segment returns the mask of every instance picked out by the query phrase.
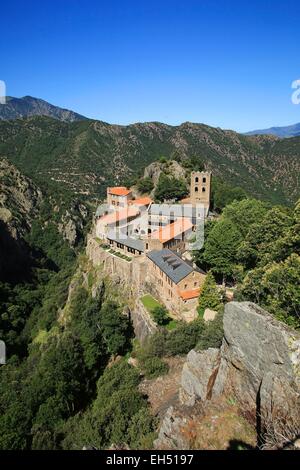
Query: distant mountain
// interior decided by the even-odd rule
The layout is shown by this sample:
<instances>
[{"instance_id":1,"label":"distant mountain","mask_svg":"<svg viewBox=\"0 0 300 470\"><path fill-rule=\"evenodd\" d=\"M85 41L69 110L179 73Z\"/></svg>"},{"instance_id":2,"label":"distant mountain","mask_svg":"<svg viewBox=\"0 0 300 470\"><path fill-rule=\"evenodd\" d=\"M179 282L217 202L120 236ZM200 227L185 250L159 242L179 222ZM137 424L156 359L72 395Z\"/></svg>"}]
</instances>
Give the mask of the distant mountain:
<instances>
[{"instance_id":1,"label":"distant mountain","mask_svg":"<svg viewBox=\"0 0 300 470\"><path fill-rule=\"evenodd\" d=\"M187 157L196 156L204 162L206 168L230 184L244 188L251 195L277 203L294 203L300 195L300 137L289 139L279 139L273 136L247 136L231 131L226 131L201 124L184 123L179 126L172 126L158 122L140 123L127 126L112 125L99 121L90 120L68 123L42 116L36 116L21 120L0 121L0 158L4 157L10 161L41 188L49 187L55 196L60 192L71 197L78 196L91 200L105 195L106 186L125 184L129 177L141 174L146 166L163 156L181 161Z\"/></svg>"},{"instance_id":2,"label":"distant mountain","mask_svg":"<svg viewBox=\"0 0 300 470\"><path fill-rule=\"evenodd\" d=\"M251 132L246 133L246 135L273 135L278 137L283 138L293 137L300 136L300 123L298 123L293 125L281 127L273 127L268 129L249 131Z\"/></svg>"},{"instance_id":3,"label":"distant mountain","mask_svg":"<svg viewBox=\"0 0 300 470\"><path fill-rule=\"evenodd\" d=\"M43 100L29 96L26 96L21 98L7 97L6 104L0 105L0 120L10 120L34 116L47 116L66 122L72 122L88 119L72 111L55 106Z\"/></svg>"}]
</instances>

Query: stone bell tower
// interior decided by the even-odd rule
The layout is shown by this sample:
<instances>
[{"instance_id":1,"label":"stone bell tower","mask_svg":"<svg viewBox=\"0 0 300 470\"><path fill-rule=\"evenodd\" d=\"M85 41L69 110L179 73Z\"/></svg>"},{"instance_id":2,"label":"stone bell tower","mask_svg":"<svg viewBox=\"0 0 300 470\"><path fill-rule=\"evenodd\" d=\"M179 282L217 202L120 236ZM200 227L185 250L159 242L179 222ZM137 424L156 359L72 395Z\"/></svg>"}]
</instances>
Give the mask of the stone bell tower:
<instances>
[{"instance_id":1,"label":"stone bell tower","mask_svg":"<svg viewBox=\"0 0 300 470\"><path fill-rule=\"evenodd\" d=\"M191 204L195 205L198 204L203 204L206 210L207 215L210 205L211 187L211 172L191 172L191 179L190 198Z\"/></svg>"}]
</instances>

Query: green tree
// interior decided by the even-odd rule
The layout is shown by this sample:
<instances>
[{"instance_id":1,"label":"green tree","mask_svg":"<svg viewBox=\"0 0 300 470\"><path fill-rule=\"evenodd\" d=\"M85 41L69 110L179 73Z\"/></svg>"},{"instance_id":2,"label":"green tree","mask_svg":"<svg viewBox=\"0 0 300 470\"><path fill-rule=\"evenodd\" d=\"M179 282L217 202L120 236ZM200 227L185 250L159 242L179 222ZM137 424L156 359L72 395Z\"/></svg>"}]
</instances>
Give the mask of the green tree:
<instances>
[{"instance_id":1,"label":"green tree","mask_svg":"<svg viewBox=\"0 0 300 470\"><path fill-rule=\"evenodd\" d=\"M168 321L169 317L168 316L168 312L166 308L162 306L156 306L152 311L152 315L155 322L159 325L165 325Z\"/></svg>"},{"instance_id":2,"label":"green tree","mask_svg":"<svg viewBox=\"0 0 300 470\"><path fill-rule=\"evenodd\" d=\"M232 277L235 271L236 263L236 257L239 246L242 240L242 235L234 223L229 220L221 219L218 223L214 225L208 236L205 246L204 259L211 268L212 272L223 277L223 281L228 277Z\"/></svg>"},{"instance_id":3,"label":"green tree","mask_svg":"<svg viewBox=\"0 0 300 470\"><path fill-rule=\"evenodd\" d=\"M268 205L261 201L254 199L244 199L239 201L235 201L225 207L223 211L223 218L230 220L234 223L241 233L243 237L246 237L250 227L254 224L261 223L268 210Z\"/></svg>"},{"instance_id":4,"label":"green tree","mask_svg":"<svg viewBox=\"0 0 300 470\"><path fill-rule=\"evenodd\" d=\"M152 180L150 177L146 177L141 179L140 179L137 184L137 188L139 192L143 193L141 194L150 193L154 187L154 185Z\"/></svg>"},{"instance_id":5,"label":"green tree","mask_svg":"<svg viewBox=\"0 0 300 470\"><path fill-rule=\"evenodd\" d=\"M259 267L253 270L249 271L238 291L244 299L251 300L259 304L273 314L279 319L287 323L293 327L300 327L300 290L299 286L300 272L300 256L294 253L285 260L280 262L272 262L263 267Z\"/></svg>"},{"instance_id":6,"label":"green tree","mask_svg":"<svg viewBox=\"0 0 300 470\"><path fill-rule=\"evenodd\" d=\"M202 288L200 293L199 300L198 312L201 317L203 317L206 308L218 311L222 306L222 295L218 288L212 273L210 271L206 277Z\"/></svg>"},{"instance_id":7,"label":"green tree","mask_svg":"<svg viewBox=\"0 0 300 470\"><path fill-rule=\"evenodd\" d=\"M122 314L120 307L114 301L109 301L104 304L101 310L101 319L100 323L101 327L102 335L108 351L112 355L125 353L129 346L129 341L132 335L132 328L129 320L126 316Z\"/></svg>"},{"instance_id":8,"label":"green tree","mask_svg":"<svg viewBox=\"0 0 300 470\"><path fill-rule=\"evenodd\" d=\"M247 194L244 189L230 185L226 183L219 178L214 176L212 180L212 191L211 204L213 209L217 211L222 211L223 208L234 201L240 201L247 198Z\"/></svg>"},{"instance_id":9,"label":"green tree","mask_svg":"<svg viewBox=\"0 0 300 470\"><path fill-rule=\"evenodd\" d=\"M177 200L181 199L188 194L188 190L185 181L177 179L173 177L169 177L162 173L161 173L155 192L155 199L161 202L165 200Z\"/></svg>"},{"instance_id":10,"label":"green tree","mask_svg":"<svg viewBox=\"0 0 300 470\"><path fill-rule=\"evenodd\" d=\"M249 230L245 239L240 245L237 253L238 257L248 269L253 267L256 265L264 265L271 261L278 259L278 249L277 244L281 238L292 228L293 220L289 213L285 208L277 207L275 206L269 210L261 221L250 226Z\"/></svg>"}]
</instances>

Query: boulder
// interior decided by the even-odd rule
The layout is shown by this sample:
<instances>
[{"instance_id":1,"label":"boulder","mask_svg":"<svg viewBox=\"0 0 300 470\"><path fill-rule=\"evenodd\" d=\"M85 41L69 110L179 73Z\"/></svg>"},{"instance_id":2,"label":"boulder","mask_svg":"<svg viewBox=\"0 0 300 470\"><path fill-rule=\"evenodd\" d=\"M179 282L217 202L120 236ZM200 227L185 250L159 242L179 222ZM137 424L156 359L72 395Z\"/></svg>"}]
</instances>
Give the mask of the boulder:
<instances>
[{"instance_id":1,"label":"boulder","mask_svg":"<svg viewBox=\"0 0 300 470\"><path fill-rule=\"evenodd\" d=\"M300 420L300 334L277 320L263 309L252 303L246 302L231 302L226 305L224 316L224 337L220 353L221 357L220 366L211 396L217 396L221 394L232 395L239 401L243 409L255 418L259 414L264 420L288 418L296 422Z\"/></svg>"},{"instance_id":2,"label":"boulder","mask_svg":"<svg viewBox=\"0 0 300 470\"><path fill-rule=\"evenodd\" d=\"M208 308L206 308L204 312L203 318L205 322L209 321L213 321L218 313L217 311L212 310Z\"/></svg>"},{"instance_id":3,"label":"boulder","mask_svg":"<svg viewBox=\"0 0 300 470\"><path fill-rule=\"evenodd\" d=\"M207 350L198 352L194 350L190 351L187 356L187 360L183 367L181 381L181 388L179 394L181 403L188 406L193 406L197 398L203 401L210 398L216 376L218 371L220 360L220 349L210 348Z\"/></svg>"}]
</instances>

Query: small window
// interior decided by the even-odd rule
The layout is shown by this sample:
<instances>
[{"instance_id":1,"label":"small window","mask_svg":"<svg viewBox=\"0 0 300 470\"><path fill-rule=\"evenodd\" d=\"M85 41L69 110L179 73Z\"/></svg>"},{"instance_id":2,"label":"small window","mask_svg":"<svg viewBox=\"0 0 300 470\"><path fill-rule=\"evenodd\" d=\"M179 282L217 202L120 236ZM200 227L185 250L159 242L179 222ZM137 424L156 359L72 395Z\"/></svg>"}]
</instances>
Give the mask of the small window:
<instances>
[{"instance_id":1,"label":"small window","mask_svg":"<svg viewBox=\"0 0 300 470\"><path fill-rule=\"evenodd\" d=\"M195 177L195 183L198 183L199 182L199 178L197 177Z\"/></svg>"},{"instance_id":2,"label":"small window","mask_svg":"<svg viewBox=\"0 0 300 470\"><path fill-rule=\"evenodd\" d=\"M187 289L187 284L185 284L184 288Z\"/></svg>"},{"instance_id":3,"label":"small window","mask_svg":"<svg viewBox=\"0 0 300 470\"><path fill-rule=\"evenodd\" d=\"M197 282L194 282L194 287L197 287Z\"/></svg>"},{"instance_id":4,"label":"small window","mask_svg":"<svg viewBox=\"0 0 300 470\"><path fill-rule=\"evenodd\" d=\"M206 183L206 177L203 177L202 181L204 182L202 183Z\"/></svg>"},{"instance_id":5,"label":"small window","mask_svg":"<svg viewBox=\"0 0 300 470\"><path fill-rule=\"evenodd\" d=\"M149 244L147 242L146 244L146 249L150 248L149 247Z\"/></svg>"},{"instance_id":6,"label":"small window","mask_svg":"<svg viewBox=\"0 0 300 470\"><path fill-rule=\"evenodd\" d=\"M206 188L204 187L202 187L202 191L203 193L206 192Z\"/></svg>"},{"instance_id":7,"label":"small window","mask_svg":"<svg viewBox=\"0 0 300 470\"><path fill-rule=\"evenodd\" d=\"M195 187L195 192L198 192L198 187Z\"/></svg>"}]
</instances>

